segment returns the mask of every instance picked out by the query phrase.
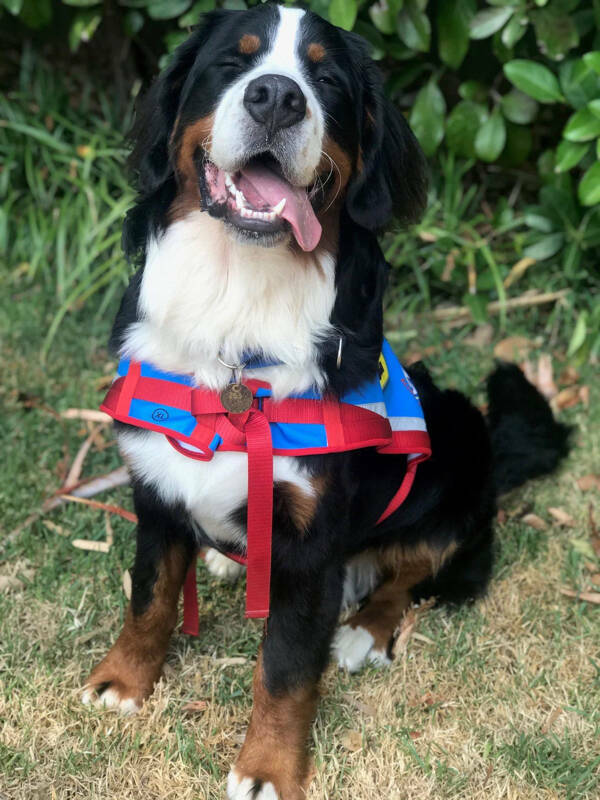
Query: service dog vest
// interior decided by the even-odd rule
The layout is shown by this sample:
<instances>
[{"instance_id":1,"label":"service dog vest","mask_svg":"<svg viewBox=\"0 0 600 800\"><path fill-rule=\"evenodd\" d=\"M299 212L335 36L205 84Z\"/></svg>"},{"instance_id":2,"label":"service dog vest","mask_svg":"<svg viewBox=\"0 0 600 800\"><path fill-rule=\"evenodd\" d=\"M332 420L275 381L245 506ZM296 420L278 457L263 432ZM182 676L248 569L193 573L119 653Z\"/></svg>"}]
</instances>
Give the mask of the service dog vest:
<instances>
[{"instance_id":1,"label":"service dog vest","mask_svg":"<svg viewBox=\"0 0 600 800\"><path fill-rule=\"evenodd\" d=\"M424 416L416 389L385 339L379 364L379 376L337 399L310 391L274 401L269 383L253 379L243 381L253 394L252 406L240 414L229 413L222 405L219 392L196 386L192 376L163 372L146 362L123 360L119 363L118 374L100 408L118 421L165 435L171 445L186 457L209 461L220 451L248 452L248 508L246 558L240 560L247 565L246 617L267 617L269 613L273 492L273 455L296 456L341 452L374 446L380 454L406 454L407 466L398 490L378 520L378 525L397 510L409 493L419 463L432 454ZM192 569L184 590L184 632L198 632L192 605L195 601L195 567L193 573L194 594L192 598Z\"/></svg>"}]
</instances>

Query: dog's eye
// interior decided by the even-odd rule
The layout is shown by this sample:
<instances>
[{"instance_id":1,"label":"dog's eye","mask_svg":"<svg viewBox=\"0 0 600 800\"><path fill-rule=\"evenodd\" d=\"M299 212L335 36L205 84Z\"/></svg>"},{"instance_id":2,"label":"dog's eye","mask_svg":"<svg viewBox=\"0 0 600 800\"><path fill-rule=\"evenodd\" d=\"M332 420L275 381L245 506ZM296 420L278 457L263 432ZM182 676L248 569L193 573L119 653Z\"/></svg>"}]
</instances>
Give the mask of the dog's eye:
<instances>
[{"instance_id":1,"label":"dog's eye","mask_svg":"<svg viewBox=\"0 0 600 800\"><path fill-rule=\"evenodd\" d=\"M330 76L326 75L321 75L321 76L317 78L317 82L332 86L335 86L336 84L335 80Z\"/></svg>"},{"instance_id":2,"label":"dog's eye","mask_svg":"<svg viewBox=\"0 0 600 800\"><path fill-rule=\"evenodd\" d=\"M238 71L242 71L242 65L238 62L234 60L230 59L231 60L225 60L219 63L218 68Z\"/></svg>"}]
</instances>

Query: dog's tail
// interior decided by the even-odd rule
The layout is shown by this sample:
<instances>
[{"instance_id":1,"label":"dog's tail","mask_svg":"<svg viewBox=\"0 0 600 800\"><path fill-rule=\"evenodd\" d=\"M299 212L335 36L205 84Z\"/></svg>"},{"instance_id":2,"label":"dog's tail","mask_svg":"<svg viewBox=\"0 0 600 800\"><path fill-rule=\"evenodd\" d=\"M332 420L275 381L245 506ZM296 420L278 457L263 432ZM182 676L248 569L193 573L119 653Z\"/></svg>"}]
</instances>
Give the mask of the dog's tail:
<instances>
[{"instance_id":1,"label":"dog's tail","mask_svg":"<svg viewBox=\"0 0 600 800\"><path fill-rule=\"evenodd\" d=\"M494 480L498 495L522 484L532 478L552 472L569 452L569 439L571 428L555 420L551 408L543 396L525 377L520 369L514 364L500 363L488 379L487 384L489 402L488 421L491 436L494 465Z\"/></svg>"}]
</instances>

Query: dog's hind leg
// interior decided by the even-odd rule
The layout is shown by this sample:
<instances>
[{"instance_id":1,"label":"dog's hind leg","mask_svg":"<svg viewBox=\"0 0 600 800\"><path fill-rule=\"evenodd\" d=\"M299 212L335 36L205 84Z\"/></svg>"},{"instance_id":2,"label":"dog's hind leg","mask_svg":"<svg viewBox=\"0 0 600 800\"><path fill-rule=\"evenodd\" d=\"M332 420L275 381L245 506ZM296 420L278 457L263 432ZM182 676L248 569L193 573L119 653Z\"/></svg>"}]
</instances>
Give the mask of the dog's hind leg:
<instances>
[{"instance_id":1,"label":"dog's hind leg","mask_svg":"<svg viewBox=\"0 0 600 800\"><path fill-rule=\"evenodd\" d=\"M453 544L442 548L433 548L423 544L413 548L394 546L381 551L369 553L377 570L383 579L378 588L371 594L364 607L338 628L333 643L333 654L340 667L355 672L367 663L382 667L391 663L391 650L394 634L405 612L412 602L412 589L429 577L434 575L455 550Z\"/></svg>"},{"instance_id":2,"label":"dog's hind leg","mask_svg":"<svg viewBox=\"0 0 600 800\"><path fill-rule=\"evenodd\" d=\"M176 624L178 600L182 585L194 552L193 534L173 511L159 503L150 491L138 486L134 495L138 521L137 550L132 576L132 595L122 631L116 642L103 660L92 672L84 688L82 698L83 702L115 708L126 714L138 711L143 702L151 693L160 676L171 634Z\"/></svg>"}]
</instances>

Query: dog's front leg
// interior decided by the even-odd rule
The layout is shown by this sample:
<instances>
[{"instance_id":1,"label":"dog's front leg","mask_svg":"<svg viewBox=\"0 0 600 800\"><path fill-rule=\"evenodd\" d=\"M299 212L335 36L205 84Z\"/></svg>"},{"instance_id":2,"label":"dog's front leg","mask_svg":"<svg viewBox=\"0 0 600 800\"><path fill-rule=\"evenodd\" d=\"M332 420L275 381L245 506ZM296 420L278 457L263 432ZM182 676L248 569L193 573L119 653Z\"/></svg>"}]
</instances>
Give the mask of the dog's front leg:
<instances>
[{"instance_id":1,"label":"dog's front leg","mask_svg":"<svg viewBox=\"0 0 600 800\"><path fill-rule=\"evenodd\" d=\"M308 738L317 703L319 678L328 661L330 645L340 609L343 583L343 567L330 564L326 567L309 572L301 570L284 572L275 568L271 584L271 615L265 627L265 633L254 675L254 701L250 724L238 760L229 775L227 788L229 800L300 800L304 798L309 773ZM294 563L301 563L301 553Z\"/></svg>"},{"instance_id":2,"label":"dog's front leg","mask_svg":"<svg viewBox=\"0 0 600 800\"><path fill-rule=\"evenodd\" d=\"M183 518L157 500L154 492L138 485L133 492L138 521L136 558L132 574L132 595L121 634L106 656L91 673L83 692L83 701L116 708L124 713L136 712L151 693L160 676L170 638L177 620L178 599L185 576L195 550L193 534Z\"/></svg>"}]
</instances>

